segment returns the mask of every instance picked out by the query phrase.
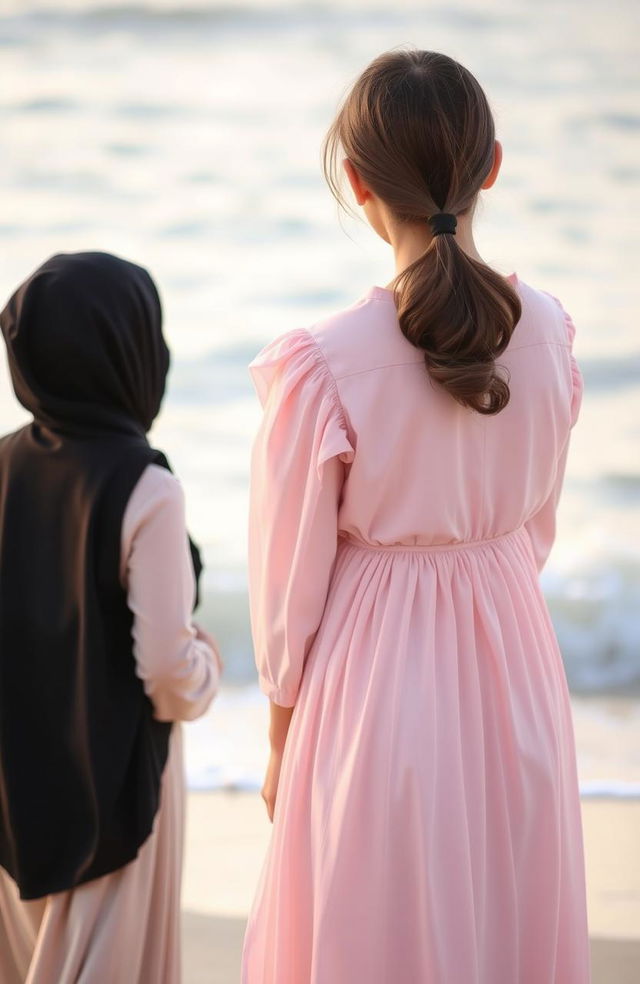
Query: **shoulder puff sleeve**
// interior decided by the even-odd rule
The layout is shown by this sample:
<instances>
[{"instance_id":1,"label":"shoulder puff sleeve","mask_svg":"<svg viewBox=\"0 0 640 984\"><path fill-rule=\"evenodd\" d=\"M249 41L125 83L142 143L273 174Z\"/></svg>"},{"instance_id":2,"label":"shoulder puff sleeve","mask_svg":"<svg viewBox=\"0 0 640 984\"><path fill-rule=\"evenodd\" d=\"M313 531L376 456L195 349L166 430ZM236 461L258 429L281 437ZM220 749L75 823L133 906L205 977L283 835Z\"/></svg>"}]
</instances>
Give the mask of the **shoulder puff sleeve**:
<instances>
[{"instance_id":1,"label":"shoulder puff sleeve","mask_svg":"<svg viewBox=\"0 0 640 984\"><path fill-rule=\"evenodd\" d=\"M538 568L542 570L552 548L556 532L556 513L564 480L570 441L570 430L558 458L555 478L550 494L539 510L525 523L531 540ZM570 399L570 429L574 426L577 421L581 407L583 392L583 377L572 350L576 331L572 318L564 309L560 301L549 294L560 310L564 324L565 338L568 344L571 394Z\"/></svg>"},{"instance_id":2,"label":"shoulder puff sleeve","mask_svg":"<svg viewBox=\"0 0 640 984\"><path fill-rule=\"evenodd\" d=\"M565 310L559 299L549 294L559 309L563 319L565 340L568 345L571 382L571 400L570 423L573 428L579 416L583 392L583 378L580 369L573 353L573 347L576 331L574 323L571 317Z\"/></svg>"},{"instance_id":3,"label":"shoulder puff sleeve","mask_svg":"<svg viewBox=\"0 0 640 984\"><path fill-rule=\"evenodd\" d=\"M572 385L571 418L571 426L573 427L577 421L581 406L583 393L583 377L577 362L573 353L573 344L576 331L575 326L570 315L563 309L566 331L569 342Z\"/></svg>"},{"instance_id":4,"label":"shoulder puff sleeve","mask_svg":"<svg viewBox=\"0 0 640 984\"><path fill-rule=\"evenodd\" d=\"M250 608L255 655L261 689L276 703L288 707L295 704L305 660L321 621L337 548L338 510L346 465L352 461L354 452L335 382L314 337L305 329L286 334L264 348L249 368L265 413L253 447L250 489L249 563Z\"/></svg>"}]
</instances>

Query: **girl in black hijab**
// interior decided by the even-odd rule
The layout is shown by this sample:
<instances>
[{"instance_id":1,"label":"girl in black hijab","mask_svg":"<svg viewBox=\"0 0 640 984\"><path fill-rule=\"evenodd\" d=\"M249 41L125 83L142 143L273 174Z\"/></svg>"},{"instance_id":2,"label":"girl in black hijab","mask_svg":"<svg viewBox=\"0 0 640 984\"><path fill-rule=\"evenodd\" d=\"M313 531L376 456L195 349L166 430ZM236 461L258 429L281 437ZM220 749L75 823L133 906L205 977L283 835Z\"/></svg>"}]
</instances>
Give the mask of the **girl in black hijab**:
<instances>
[{"instance_id":1,"label":"girl in black hijab","mask_svg":"<svg viewBox=\"0 0 640 984\"><path fill-rule=\"evenodd\" d=\"M94 984L177 984L180 975L179 908L184 790L179 729L172 723L202 715L216 692L220 665L214 641L190 622L200 568L198 552L186 535L183 492L162 454L150 447L146 435L161 406L169 363L157 290L146 270L103 252L54 256L15 292L0 316L15 395L34 418L30 424L0 440L0 980L5 984Z\"/></svg>"}]
</instances>

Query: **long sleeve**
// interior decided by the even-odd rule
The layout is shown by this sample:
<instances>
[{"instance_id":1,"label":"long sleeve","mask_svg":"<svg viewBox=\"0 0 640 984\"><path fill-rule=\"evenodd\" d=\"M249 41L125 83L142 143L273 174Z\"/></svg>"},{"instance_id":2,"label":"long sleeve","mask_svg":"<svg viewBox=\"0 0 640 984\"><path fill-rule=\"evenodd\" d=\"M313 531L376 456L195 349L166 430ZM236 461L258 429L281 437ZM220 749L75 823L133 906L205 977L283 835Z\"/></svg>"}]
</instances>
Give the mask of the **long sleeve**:
<instances>
[{"instance_id":1,"label":"long sleeve","mask_svg":"<svg viewBox=\"0 0 640 984\"><path fill-rule=\"evenodd\" d=\"M128 502L122 526L121 579L127 590L129 606L134 615L133 636L137 672L154 707L156 719L164 721L193 720L205 712L216 693L219 680L218 667L211 647L197 636L190 620L195 592L195 582L186 531L184 495L180 483L168 470L152 464L145 469Z\"/></svg>"},{"instance_id":2,"label":"long sleeve","mask_svg":"<svg viewBox=\"0 0 640 984\"><path fill-rule=\"evenodd\" d=\"M578 419L583 395L583 380L581 372L572 351L575 334L575 326L570 316L565 312L557 298L553 298L559 307L563 317L565 330L569 345L569 363L570 407L569 430L557 464L556 474L552 490L542 507L525 524L532 542L538 570L542 570L552 548L556 533L556 513L564 479L570 442L571 431Z\"/></svg>"},{"instance_id":3,"label":"long sleeve","mask_svg":"<svg viewBox=\"0 0 640 984\"><path fill-rule=\"evenodd\" d=\"M323 355L309 331L300 330L289 333L267 346L249 368L265 413L252 452L249 546L250 606L255 655L261 689L278 705L294 706L306 658L322 617L337 547L338 509L346 464L354 458L336 386Z\"/></svg>"}]
</instances>

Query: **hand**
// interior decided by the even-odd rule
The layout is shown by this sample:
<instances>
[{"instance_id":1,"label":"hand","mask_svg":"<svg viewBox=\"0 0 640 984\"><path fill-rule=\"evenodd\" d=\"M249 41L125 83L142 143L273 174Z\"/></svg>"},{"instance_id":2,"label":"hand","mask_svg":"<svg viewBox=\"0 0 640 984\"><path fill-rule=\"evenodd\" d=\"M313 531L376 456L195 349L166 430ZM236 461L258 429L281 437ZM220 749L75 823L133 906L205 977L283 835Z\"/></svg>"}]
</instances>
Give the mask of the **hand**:
<instances>
[{"instance_id":1,"label":"hand","mask_svg":"<svg viewBox=\"0 0 640 984\"><path fill-rule=\"evenodd\" d=\"M282 753L276 750L272 750L270 756L261 793L261 795L266 805L269 819L273 823L273 818L279 781L282 761Z\"/></svg>"},{"instance_id":2,"label":"hand","mask_svg":"<svg viewBox=\"0 0 640 984\"><path fill-rule=\"evenodd\" d=\"M194 622L193 627L196 633L196 638L204 642L212 649L217 666L219 676L222 675L224 668L224 663L220 654L219 645L212 635L202 628L199 624Z\"/></svg>"}]
</instances>

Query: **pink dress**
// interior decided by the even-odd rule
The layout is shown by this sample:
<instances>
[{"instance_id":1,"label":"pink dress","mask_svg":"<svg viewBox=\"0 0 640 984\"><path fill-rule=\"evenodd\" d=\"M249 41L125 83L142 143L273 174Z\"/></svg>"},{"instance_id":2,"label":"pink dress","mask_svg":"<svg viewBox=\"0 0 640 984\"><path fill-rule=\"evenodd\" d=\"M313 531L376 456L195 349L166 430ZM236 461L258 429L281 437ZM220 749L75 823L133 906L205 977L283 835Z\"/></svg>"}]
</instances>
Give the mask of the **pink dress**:
<instances>
[{"instance_id":1,"label":"pink dress","mask_svg":"<svg viewBox=\"0 0 640 984\"><path fill-rule=\"evenodd\" d=\"M554 541L555 515L570 435L581 401L581 377L572 355L573 326L558 301L512 277L524 311L501 363L509 369L512 400L500 415L485 417L462 407L427 377L422 354L405 339L398 326L392 292L375 286L357 304L310 329L291 332L266 347L251 367L265 413L253 454L250 554L252 621L261 689L278 704L295 707L284 755L270 846L247 927L241 981L248 984L587 984L590 978L581 818L570 704L564 669L537 575Z\"/></svg>"},{"instance_id":2,"label":"pink dress","mask_svg":"<svg viewBox=\"0 0 640 984\"><path fill-rule=\"evenodd\" d=\"M180 725L175 723L171 736L169 755L162 779L161 802L152 833L143 845L136 860L117 871L70 890L33 901L21 902L13 879L0 867L0 984L178 984L181 978L180 905L185 792ZM133 636L137 671L153 704L157 719L178 722L203 715L217 691L219 672L211 647L196 636L190 619L195 587L191 559L187 548L184 497L179 481L165 469L152 464L145 469L128 502L122 525L121 578L128 590L128 603L134 614Z\"/></svg>"}]
</instances>

